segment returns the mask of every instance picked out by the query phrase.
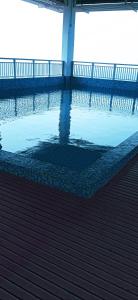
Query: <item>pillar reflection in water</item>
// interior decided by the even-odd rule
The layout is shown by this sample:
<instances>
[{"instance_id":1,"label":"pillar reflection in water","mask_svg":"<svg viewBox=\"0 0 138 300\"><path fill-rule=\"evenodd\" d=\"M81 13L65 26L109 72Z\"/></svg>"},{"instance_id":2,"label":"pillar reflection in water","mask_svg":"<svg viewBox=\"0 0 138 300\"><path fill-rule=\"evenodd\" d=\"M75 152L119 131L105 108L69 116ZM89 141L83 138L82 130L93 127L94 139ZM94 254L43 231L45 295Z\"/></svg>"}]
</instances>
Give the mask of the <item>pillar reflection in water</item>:
<instances>
[{"instance_id":1,"label":"pillar reflection in water","mask_svg":"<svg viewBox=\"0 0 138 300\"><path fill-rule=\"evenodd\" d=\"M72 96L72 91L70 90L63 90L62 95L62 97L60 106L60 110L59 127L59 140L60 144L64 145L69 143L70 129L71 116L70 115L71 110Z\"/></svg>"},{"instance_id":2,"label":"pillar reflection in water","mask_svg":"<svg viewBox=\"0 0 138 300\"><path fill-rule=\"evenodd\" d=\"M0 150L2 149L2 145L1 142L2 138L1 135L1 131L0 133Z\"/></svg>"}]
</instances>

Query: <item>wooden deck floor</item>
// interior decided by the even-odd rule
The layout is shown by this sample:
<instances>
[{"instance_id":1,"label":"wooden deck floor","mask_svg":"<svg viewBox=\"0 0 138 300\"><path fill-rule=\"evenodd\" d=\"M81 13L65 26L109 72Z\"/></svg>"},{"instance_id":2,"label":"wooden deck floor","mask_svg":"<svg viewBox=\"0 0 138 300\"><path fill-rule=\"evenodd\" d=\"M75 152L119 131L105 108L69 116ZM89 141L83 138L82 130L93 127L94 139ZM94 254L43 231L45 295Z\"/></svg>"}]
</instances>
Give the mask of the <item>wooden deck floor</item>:
<instances>
[{"instance_id":1,"label":"wooden deck floor","mask_svg":"<svg viewBox=\"0 0 138 300\"><path fill-rule=\"evenodd\" d=\"M48 188L31 183L11 175L5 174L0 174L0 300L13 300L17 299L32 300L38 299L49 300L63 299L64 300L99 300L116 300L120 299L129 300L138 300L138 197L138 157L136 157L115 179L90 200L82 200Z\"/></svg>"}]
</instances>

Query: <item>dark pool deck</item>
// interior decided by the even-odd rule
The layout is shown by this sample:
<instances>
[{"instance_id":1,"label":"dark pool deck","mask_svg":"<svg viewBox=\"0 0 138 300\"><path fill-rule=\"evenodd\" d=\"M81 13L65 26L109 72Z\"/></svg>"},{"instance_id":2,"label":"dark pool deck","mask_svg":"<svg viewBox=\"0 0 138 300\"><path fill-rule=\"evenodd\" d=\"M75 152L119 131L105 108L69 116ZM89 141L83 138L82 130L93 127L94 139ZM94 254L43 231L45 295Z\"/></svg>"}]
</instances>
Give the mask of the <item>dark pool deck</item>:
<instances>
[{"instance_id":1,"label":"dark pool deck","mask_svg":"<svg viewBox=\"0 0 138 300\"><path fill-rule=\"evenodd\" d=\"M16 177L14 175L0 174L0 300L13 300L17 299L30 300L40 299L47 300L54 300L58 299L71 300L83 299L88 300L96 300L100 299L113 300L121 299L130 300L138 299L138 188L138 155L111 182L94 197L89 200L82 200L64 193L41 186Z\"/></svg>"}]
</instances>

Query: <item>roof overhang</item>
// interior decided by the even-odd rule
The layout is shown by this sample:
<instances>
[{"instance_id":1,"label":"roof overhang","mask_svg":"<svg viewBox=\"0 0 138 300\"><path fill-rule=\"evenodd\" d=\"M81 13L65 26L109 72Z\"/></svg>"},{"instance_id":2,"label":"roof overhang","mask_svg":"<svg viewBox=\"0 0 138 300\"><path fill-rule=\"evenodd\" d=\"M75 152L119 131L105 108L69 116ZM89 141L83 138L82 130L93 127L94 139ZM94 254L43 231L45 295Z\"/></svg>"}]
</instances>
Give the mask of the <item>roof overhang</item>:
<instances>
[{"instance_id":1,"label":"roof overhang","mask_svg":"<svg viewBox=\"0 0 138 300\"><path fill-rule=\"evenodd\" d=\"M85 0L87 1L81 0L74 0L75 5L77 13L78 12L87 12L87 13L95 11L126 11L130 10L137 11L138 9L138 0L136 1L103 1L98 0L100 1ZM21 0L27 2L34 4L39 6L37 7L42 7L56 11L61 12L63 12L65 4L66 6L68 1L69 0Z\"/></svg>"},{"instance_id":2,"label":"roof overhang","mask_svg":"<svg viewBox=\"0 0 138 300\"><path fill-rule=\"evenodd\" d=\"M44 0L22 0L22 1L31 3L32 4L36 5L41 8L44 8L59 12L63 12L64 8L64 3L59 2L61 1Z\"/></svg>"}]
</instances>

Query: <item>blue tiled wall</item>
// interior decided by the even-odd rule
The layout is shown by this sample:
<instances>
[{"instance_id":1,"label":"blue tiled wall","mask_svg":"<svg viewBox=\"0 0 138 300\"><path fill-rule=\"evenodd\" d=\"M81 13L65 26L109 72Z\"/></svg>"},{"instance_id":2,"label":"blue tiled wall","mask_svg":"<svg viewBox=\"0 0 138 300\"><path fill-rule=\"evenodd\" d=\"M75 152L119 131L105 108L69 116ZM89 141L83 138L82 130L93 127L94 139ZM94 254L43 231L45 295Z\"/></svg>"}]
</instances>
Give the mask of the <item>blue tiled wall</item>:
<instances>
[{"instance_id":1,"label":"blue tiled wall","mask_svg":"<svg viewBox=\"0 0 138 300\"><path fill-rule=\"evenodd\" d=\"M76 77L72 77L72 86L73 88L77 87L93 89L93 88L97 88L109 89L121 92L132 92L137 94L138 96L138 82L121 81L115 80L97 79L88 78Z\"/></svg>"},{"instance_id":2,"label":"blue tiled wall","mask_svg":"<svg viewBox=\"0 0 138 300\"><path fill-rule=\"evenodd\" d=\"M28 89L43 88L53 87L58 86L62 87L64 84L64 77L48 77L46 78L32 78L14 79L4 79L0 80L0 91L8 91L13 90Z\"/></svg>"}]
</instances>

